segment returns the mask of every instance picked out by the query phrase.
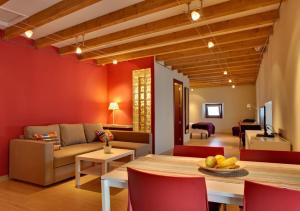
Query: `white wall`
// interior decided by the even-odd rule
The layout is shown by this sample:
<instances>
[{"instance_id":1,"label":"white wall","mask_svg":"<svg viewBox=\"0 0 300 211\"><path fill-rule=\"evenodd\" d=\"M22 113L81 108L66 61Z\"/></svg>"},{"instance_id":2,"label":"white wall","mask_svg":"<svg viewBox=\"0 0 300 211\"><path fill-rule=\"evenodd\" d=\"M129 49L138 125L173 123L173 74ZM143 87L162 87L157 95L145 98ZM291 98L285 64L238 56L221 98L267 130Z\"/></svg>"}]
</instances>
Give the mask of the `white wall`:
<instances>
[{"instance_id":1,"label":"white wall","mask_svg":"<svg viewBox=\"0 0 300 211\"><path fill-rule=\"evenodd\" d=\"M183 82L184 87L189 87L189 79L185 76L167 68L156 62L155 63L154 67L155 99L155 153L158 154L169 150L174 147L174 120L173 97L173 78ZM189 133L183 138L186 142L189 138Z\"/></svg>"},{"instance_id":2,"label":"white wall","mask_svg":"<svg viewBox=\"0 0 300 211\"><path fill-rule=\"evenodd\" d=\"M231 133L232 127L237 126L239 121L246 118L255 118L256 110L256 102L255 85L247 85L245 86L237 86L234 90L230 86L224 87L204 88L198 89L194 89L190 96L190 122L194 123L202 121L205 122L211 122L215 125L217 133ZM210 118L205 118L204 113L202 107L204 103L224 103L224 113L222 119ZM247 109L247 104L252 104L252 110Z\"/></svg>"},{"instance_id":3,"label":"white wall","mask_svg":"<svg viewBox=\"0 0 300 211\"><path fill-rule=\"evenodd\" d=\"M267 51L264 55L256 85L257 93L257 105L260 106L264 105L267 101L272 101L273 107L273 126L277 133L279 129L283 129L287 139L292 142L294 150L300 151L300 130L299 126L300 122L300 69L300 0L288 0L283 3L280 13L280 18L275 25L273 34L270 38L270 42Z\"/></svg>"}]
</instances>

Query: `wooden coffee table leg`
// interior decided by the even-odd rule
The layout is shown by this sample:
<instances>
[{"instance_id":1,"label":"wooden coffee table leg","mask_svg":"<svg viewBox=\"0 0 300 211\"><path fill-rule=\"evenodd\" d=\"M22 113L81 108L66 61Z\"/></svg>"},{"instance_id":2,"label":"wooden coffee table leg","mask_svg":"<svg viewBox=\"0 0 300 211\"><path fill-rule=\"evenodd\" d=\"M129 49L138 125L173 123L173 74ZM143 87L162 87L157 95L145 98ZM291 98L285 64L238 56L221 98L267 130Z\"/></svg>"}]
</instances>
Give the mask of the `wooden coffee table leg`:
<instances>
[{"instance_id":1,"label":"wooden coffee table leg","mask_svg":"<svg viewBox=\"0 0 300 211\"><path fill-rule=\"evenodd\" d=\"M78 189L80 186L80 176L81 166L80 168L81 161L78 159L76 159L75 166L75 185Z\"/></svg>"}]
</instances>

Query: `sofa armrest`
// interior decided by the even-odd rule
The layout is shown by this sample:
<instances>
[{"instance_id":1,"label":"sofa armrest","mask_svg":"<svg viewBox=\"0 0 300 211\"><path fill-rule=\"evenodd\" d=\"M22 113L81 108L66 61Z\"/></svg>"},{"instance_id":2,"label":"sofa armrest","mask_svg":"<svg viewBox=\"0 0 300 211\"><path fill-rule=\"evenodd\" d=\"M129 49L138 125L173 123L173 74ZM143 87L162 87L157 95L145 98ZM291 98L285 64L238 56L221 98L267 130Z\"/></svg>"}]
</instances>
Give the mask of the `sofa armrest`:
<instances>
[{"instance_id":1,"label":"sofa armrest","mask_svg":"<svg viewBox=\"0 0 300 211\"><path fill-rule=\"evenodd\" d=\"M53 143L42 142L22 139L14 139L10 141L9 158L9 176L10 178L24 181L36 184L45 186L53 183L54 174L53 165Z\"/></svg>"}]
</instances>

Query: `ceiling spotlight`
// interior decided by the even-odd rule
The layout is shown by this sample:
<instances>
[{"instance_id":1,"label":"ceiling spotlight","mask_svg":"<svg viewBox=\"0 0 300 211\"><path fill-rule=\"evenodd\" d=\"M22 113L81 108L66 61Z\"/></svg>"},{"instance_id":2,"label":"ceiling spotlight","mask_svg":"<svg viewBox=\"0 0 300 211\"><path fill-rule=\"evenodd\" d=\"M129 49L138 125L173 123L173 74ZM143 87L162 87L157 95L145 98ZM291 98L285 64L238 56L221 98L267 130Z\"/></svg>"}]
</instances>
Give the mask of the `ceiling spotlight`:
<instances>
[{"instance_id":1,"label":"ceiling spotlight","mask_svg":"<svg viewBox=\"0 0 300 211\"><path fill-rule=\"evenodd\" d=\"M78 55L82 54L82 50L80 46L77 46L76 49L75 53Z\"/></svg>"},{"instance_id":2,"label":"ceiling spotlight","mask_svg":"<svg viewBox=\"0 0 300 211\"><path fill-rule=\"evenodd\" d=\"M28 30L25 32L25 36L28 38L31 38L33 34L33 31L32 30Z\"/></svg>"},{"instance_id":3,"label":"ceiling spotlight","mask_svg":"<svg viewBox=\"0 0 300 211\"><path fill-rule=\"evenodd\" d=\"M254 48L256 52L260 52L263 47L264 46L258 46L254 47Z\"/></svg>"},{"instance_id":4,"label":"ceiling spotlight","mask_svg":"<svg viewBox=\"0 0 300 211\"><path fill-rule=\"evenodd\" d=\"M233 90L236 86L234 85L232 85Z\"/></svg>"},{"instance_id":5,"label":"ceiling spotlight","mask_svg":"<svg viewBox=\"0 0 300 211\"><path fill-rule=\"evenodd\" d=\"M208 44L208 48L212 48L216 45L211 41L209 41Z\"/></svg>"},{"instance_id":6,"label":"ceiling spotlight","mask_svg":"<svg viewBox=\"0 0 300 211\"><path fill-rule=\"evenodd\" d=\"M228 75L228 72L226 71L225 70L223 74L225 75Z\"/></svg>"},{"instance_id":7,"label":"ceiling spotlight","mask_svg":"<svg viewBox=\"0 0 300 211\"><path fill-rule=\"evenodd\" d=\"M193 90L195 89L191 88L191 92L195 91Z\"/></svg>"},{"instance_id":8,"label":"ceiling spotlight","mask_svg":"<svg viewBox=\"0 0 300 211\"><path fill-rule=\"evenodd\" d=\"M114 64L118 64L118 62L115 58L112 62Z\"/></svg>"},{"instance_id":9,"label":"ceiling spotlight","mask_svg":"<svg viewBox=\"0 0 300 211\"><path fill-rule=\"evenodd\" d=\"M201 15L200 13L196 11L192 11L191 13L191 17L193 21L196 21L200 19Z\"/></svg>"},{"instance_id":10,"label":"ceiling spotlight","mask_svg":"<svg viewBox=\"0 0 300 211\"><path fill-rule=\"evenodd\" d=\"M232 83L232 80L230 79L227 81L230 83Z\"/></svg>"}]
</instances>

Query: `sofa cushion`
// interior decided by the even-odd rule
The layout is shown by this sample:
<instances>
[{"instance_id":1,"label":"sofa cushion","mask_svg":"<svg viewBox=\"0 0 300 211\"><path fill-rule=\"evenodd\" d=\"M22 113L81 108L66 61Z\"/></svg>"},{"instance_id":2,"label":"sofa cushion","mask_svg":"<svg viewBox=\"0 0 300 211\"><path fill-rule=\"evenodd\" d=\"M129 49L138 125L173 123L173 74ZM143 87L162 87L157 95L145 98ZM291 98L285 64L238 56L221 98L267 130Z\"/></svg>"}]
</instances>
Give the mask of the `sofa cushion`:
<instances>
[{"instance_id":1,"label":"sofa cushion","mask_svg":"<svg viewBox=\"0 0 300 211\"><path fill-rule=\"evenodd\" d=\"M88 143L95 141L97 141L96 131L98 131L103 130L102 125L98 123L93 123L91 124L86 124L82 125L84 126L85 135Z\"/></svg>"},{"instance_id":2,"label":"sofa cushion","mask_svg":"<svg viewBox=\"0 0 300 211\"><path fill-rule=\"evenodd\" d=\"M60 130L59 125L55 124L54 125L40 126L28 126L24 128L24 135L25 139L33 139L34 134L44 134L54 132L56 132L58 138L60 143L61 138L60 135Z\"/></svg>"},{"instance_id":3,"label":"sofa cushion","mask_svg":"<svg viewBox=\"0 0 300 211\"><path fill-rule=\"evenodd\" d=\"M146 132L139 132L131 131L127 131L111 130L112 134L113 134L114 140L118 141L129 142L142 143L147 144L151 143L151 134Z\"/></svg>"},{"instance_id":4,"label":"sofa cushion","mask_svg":"<svg viewBox=\"0 0 300 211\"><path fill-rule=\"evenodd\" d=\"M137 143L130 142L116 141L111 141L110 144L111 142L112 147L116 148L127 149L135 150L135 157L139 157L144 156L151 153L151 149L149 144Z\"/></svg>"},{"instance_id":5,"label":"sofa cushion","mask_svg":"<svg viewBox=\"0 0 300 211\"><path fill-rule=\"evenodd\" d=\"M71 164L75 163L75 157L78 155L94 151L102 149L104 144L99 142L95 142L91 143L79 144L63 147L59 150L58 151L54 151L54 166L55 168Z\"/></svg>"},{"instance_id":6,"label":"sofa cushion","mask_svg":"<svg viewBox=\"0 0 300 211\"><path fill-rule=\"evenodd\" d=\"M82 124L60 124L61 140L62 146L67 146L71 145L76 144L86 143L86 139L83 126Z\"/></svg>"}]
</instances>

